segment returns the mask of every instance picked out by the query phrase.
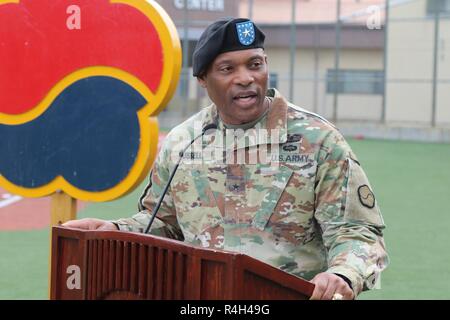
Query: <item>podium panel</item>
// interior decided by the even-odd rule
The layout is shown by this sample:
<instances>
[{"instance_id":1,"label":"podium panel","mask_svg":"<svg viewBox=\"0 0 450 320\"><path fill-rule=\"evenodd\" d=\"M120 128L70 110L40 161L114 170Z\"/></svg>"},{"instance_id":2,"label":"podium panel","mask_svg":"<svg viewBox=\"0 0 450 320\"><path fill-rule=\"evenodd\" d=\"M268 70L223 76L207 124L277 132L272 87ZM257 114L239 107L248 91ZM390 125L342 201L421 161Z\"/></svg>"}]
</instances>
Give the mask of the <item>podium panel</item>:
<instances>
[{"instance_id":1,"label":"podium panel","mask_svg":"<svg viewBox=\"0 0 450 320\"><path fill-rule=\"evenodd\" d=\"M87 231L57 227L52 229L51 299L63 300L68 299L93 300L104 299L199 300L244 300L309 299L315 286L308 281L284 272L265 263L243 254L226 251L198 248L175 240L149 235L116 231Z\"/></svg>"}]
</instances>

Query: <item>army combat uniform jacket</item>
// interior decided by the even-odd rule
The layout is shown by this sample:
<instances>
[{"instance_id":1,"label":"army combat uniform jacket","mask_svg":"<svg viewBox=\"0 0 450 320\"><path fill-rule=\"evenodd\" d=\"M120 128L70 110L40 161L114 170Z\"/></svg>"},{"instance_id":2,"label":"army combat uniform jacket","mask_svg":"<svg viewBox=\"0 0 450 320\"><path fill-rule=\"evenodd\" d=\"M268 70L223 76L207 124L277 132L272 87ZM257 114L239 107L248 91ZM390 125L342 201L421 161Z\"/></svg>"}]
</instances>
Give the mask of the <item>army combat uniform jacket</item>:
<instances>
[{"instance_id":1,"label":"army combat uniform jacket","mask_svg":"<svg viewBox=\"0 0 450 320\"><path fill-rule=\"evenodd\" d=\"M342 275L349 280L356 295L378 285L380 273L386 266L388 261L382 234L384 224L378 205L367 178L356 157L340 133L327 120L289 103L275 89L269 89L268 94L272 101L269 111L253 128L238 133L225 130L214 105L209 106L172 130L166 138L151 172L150 181L139 203L141 211L133 217L114 221L121 230L143 232L148 224L150 213L158 200L179 157L179 151L188 145L196 135L195 130L212 123L217 124L217 128L196 139L185 153L151 229L152 234L173 238L203 247L241 252L290 273L309 280L319 273L325 271Z\"/></svg>"}]
</instances>

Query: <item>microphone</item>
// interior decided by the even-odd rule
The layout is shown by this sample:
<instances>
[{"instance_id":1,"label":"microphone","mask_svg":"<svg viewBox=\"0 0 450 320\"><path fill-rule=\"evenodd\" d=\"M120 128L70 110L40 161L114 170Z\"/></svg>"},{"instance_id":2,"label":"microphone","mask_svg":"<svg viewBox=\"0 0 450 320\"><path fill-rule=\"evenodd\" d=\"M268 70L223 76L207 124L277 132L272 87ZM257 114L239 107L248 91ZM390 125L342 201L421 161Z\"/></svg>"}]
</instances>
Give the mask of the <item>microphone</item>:
<instances>
[{"instance_id":1,"label":"microphone","mask_svg":"<svg viewBox=\"0 0 450 320\"><path fill-rule=\"evenodd\" d=\"M150 220L145 230L146 235L148 233L155 218L158 211L167 192L169 188L171 182L186 151L196 140L204 135L208 130L217 129L217 124L213 123L207 125L202 129L202 133L194 138L179 154L179 158L173 170L163 191L158 201L152 212Z\"/></svg>"}]
</instances>

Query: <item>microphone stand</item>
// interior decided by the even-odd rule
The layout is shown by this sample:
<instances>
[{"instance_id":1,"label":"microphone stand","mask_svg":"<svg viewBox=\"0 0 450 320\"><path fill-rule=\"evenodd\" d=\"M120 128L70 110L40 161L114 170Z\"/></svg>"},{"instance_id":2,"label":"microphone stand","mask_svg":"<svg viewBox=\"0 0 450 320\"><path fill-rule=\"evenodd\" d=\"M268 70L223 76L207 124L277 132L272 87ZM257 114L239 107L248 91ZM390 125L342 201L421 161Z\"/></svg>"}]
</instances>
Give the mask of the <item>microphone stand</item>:
<instances>
[{"instance_id":1,"label":"microphone stand","mask_svg":"<svg viewBox=\"0 0 450 320\"><path fill-rule=\"evenodd\" d=\"M166 194L170 186L170 184L177 170L179 165L181 162L186 151L198 138L203 137L203 136L206 132L207 131L213 129L217 129L217 125L215 124L208 124L210 125L206 125L202 130L202 133L193 139L179 154L179 158L173 170L163 191L156 205L153 209L150 219L150 220L146 228L144 233L148 233L159 209Z\"/></svg>"}]
</instances>

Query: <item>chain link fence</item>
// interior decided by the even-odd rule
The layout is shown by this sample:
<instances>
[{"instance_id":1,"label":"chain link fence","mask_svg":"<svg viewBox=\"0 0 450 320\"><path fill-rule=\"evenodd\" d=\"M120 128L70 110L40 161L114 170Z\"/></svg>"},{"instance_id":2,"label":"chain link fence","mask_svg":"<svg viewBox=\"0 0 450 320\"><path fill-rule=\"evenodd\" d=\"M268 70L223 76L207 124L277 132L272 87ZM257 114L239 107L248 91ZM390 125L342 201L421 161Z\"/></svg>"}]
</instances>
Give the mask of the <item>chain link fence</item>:
<instances>
[{"instance_id":1,"label":"chain link fence","mask_svg":"<svg viewBox=\"0 0 450 320\"><path fill-rule=\"evenodd\" d=\"M220 6L231 6L231 10L223 14L252 18L266 34L266 51L269 60L270 86L278 88L284 96L294 103L345 126L366 128L382 126L441 129L450 128L450 0L306 0L232 0L210 2ZM210 103L207 95L192 76L191 57L196 41L205 27L214 20L191 18L199 13L191 8L208 2L200 1L178 0L179 8L182 12L175 21L182 41L183 53L183 70L176 94L168 107L160 116L160 125L168 130Z\"/></svg>"}]
</instances>

